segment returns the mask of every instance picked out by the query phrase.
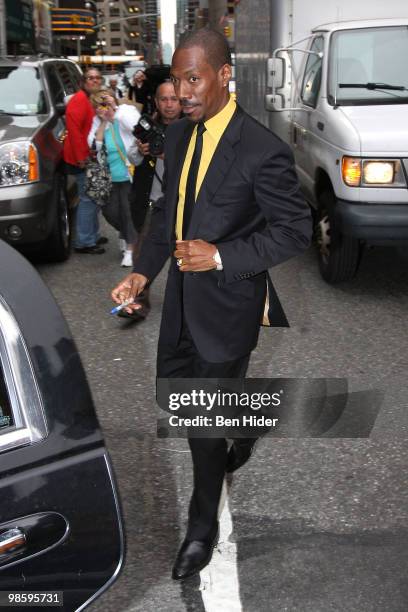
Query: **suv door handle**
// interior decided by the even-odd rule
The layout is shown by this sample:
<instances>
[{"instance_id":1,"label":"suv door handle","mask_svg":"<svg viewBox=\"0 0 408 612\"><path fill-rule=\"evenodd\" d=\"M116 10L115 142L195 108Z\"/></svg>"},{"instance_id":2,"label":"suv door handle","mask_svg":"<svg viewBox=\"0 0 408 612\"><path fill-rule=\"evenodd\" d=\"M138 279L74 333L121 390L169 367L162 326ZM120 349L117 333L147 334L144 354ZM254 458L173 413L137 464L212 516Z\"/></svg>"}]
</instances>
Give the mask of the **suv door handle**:
<instances>
[{"instance_id":1,"label":"suv door handle","mask_svg":"<svg viewBox=\"0 0 408 612\"><path fill-rule=\"evenodd\" d=\"M9 552L13 552L17 549L25 546L26 542L26 537L23 531L18 528L14 528L6 531L0 534L0 555L3 555Z\"/></svg>"}]
</instances>

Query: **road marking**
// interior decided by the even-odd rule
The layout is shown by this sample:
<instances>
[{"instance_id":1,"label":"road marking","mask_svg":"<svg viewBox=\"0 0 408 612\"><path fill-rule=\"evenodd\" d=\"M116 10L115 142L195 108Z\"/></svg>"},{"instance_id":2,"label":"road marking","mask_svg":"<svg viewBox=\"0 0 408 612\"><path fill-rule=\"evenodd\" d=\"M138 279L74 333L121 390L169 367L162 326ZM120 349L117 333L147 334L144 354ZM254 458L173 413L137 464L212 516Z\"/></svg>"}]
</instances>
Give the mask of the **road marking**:
<instances>
[{"instance_id":1,"label":"road marking","mask_svg":"<svg viewBox=\"0 0 408 612\"><path fill-rule=\"evenodd\" d=\"M237 559L237 546L235 542L230 542L229 537L233 531L233 524L228 502L228 494L225 479L220 502L219 511L220 536L218 545L214 550L213 556L210 564L200 572L200 576L201 580L200 589L204 605L206 612L242 612L243 609L240 598Z\"/></svg>"}]
</instances>

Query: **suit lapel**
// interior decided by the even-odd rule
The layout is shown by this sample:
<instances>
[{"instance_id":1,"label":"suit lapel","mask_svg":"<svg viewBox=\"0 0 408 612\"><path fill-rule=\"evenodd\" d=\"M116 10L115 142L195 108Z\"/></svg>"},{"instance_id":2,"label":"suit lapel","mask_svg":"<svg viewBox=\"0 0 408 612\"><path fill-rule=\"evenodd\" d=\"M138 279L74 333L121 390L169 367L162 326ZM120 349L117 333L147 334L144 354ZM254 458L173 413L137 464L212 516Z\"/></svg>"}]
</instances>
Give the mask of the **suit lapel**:
<instances>
[{"instance_id":1,"label":"suit lapel","mask_svg":"<svg viewBox=\"0 0 408 612\"><path fill-rule=\"evenodd\" d=\"M197 231L200 224L205 215L207 208L217 191L223 183L225 177L234 161L236 156L235 145L240 139L241 128L244 114L238 106L222 136L215 151L201 186L194 208L188 233L185 239L192 239L197 235Z\"/></svg>"}]
</instances>

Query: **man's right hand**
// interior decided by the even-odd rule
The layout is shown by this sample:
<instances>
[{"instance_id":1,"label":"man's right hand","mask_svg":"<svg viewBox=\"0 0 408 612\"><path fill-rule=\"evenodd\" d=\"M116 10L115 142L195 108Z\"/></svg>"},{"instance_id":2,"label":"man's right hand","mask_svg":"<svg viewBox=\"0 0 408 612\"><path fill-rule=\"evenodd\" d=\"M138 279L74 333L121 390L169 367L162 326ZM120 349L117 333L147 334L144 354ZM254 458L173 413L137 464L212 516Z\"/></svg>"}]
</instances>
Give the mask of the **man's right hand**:
<instances>
[{"instance_id":1,"label":"man's right hand","mask_svg":"<svg viewBox=\"0 0 408 612\"><path fill-rule=\"evenodd\" d=\"M150 154L150 145L148 142L146 143L141 142L138 138L136 141L136 142L139 152L144 156L146 156Z\"/></svg>"},{"instance_id":2,"label":"man's right hand","mask_svg":"<svg viewBox=\"0 0 408 612\"><path fill-rule=\"evenodd\" d=\"M148 278L143 275L136 273L132 273L127 276L112 290L111 295L112 299L115 303L120 304L129 299L134 299L143 292L148 282ZM130 314L134 311L143 308L141 304L136 303L128 305L124 310Z\"/></svg>"}]
</instances>

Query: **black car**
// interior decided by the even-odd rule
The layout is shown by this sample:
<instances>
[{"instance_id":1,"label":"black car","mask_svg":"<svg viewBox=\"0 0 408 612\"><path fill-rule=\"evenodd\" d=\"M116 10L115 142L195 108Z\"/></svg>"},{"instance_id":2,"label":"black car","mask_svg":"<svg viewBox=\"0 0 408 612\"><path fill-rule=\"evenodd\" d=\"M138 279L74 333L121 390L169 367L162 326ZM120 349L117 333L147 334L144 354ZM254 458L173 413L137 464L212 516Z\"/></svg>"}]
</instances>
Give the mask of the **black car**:
<instances>
[{"instance_id":1,"label":"black car","mask_svg":"<svg viewBox=\"0 0 408 612\"><path fill-rule=\"evenodd\" d=\"M0 58L0 86L1 90L0 113L0 238L25 250L41 252L49 261L63 261L69 256L71 232L70 223L70 211L74 204L76 193L75 185L68 184L63 172L62 153L65 130L64 117L65 107L64 100L79 89L81 72L76 63L67 59L49 58Z\"/></svg>"},{"instance_id":2,"label":"black car","mask_svg":"<svg viewBox=\"0 0 408 612\"><path fill-rule=\"evenodd\" d=\"M32 594L53 596L56 608L72 612L81 609L109 586L117 576L123 562L124 551L123 532L118 498L110 461L98 423L88 385L78 353L64 318L50 293L34 269L15 249L0 240L0 391L0 609L13 609L12 605L42 602Z\"/></svg>"}]
</instances>

